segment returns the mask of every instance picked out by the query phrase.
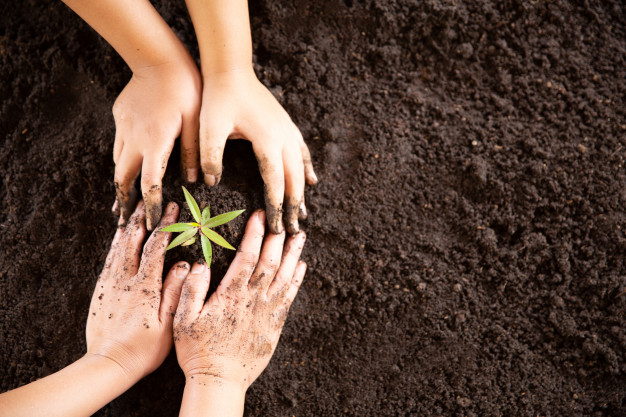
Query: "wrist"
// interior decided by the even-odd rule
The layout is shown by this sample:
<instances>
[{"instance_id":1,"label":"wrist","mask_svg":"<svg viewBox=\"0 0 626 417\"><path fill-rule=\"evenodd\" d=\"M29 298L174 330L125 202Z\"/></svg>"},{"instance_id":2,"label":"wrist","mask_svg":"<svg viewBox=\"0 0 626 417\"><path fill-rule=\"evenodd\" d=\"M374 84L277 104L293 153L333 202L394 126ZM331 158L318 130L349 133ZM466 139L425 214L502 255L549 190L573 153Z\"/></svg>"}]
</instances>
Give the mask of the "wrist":
<instances>
[{"instance_id":1,"label":"wrist","mask_svg":"<svg viewBox=\"0 0 626 417\"><path fill-rule=\"evenodd\" d=\"M140 65L129 65L131 70L135 76L149 76L157 72L184 73L194 74L194 76L198 74L197 68L195 63L185 47L181 43L180 48L172 48L168 52L164 51L159 57L154 57L144 62Z\"/></svg>"},{"instance_id":2,"label":"wrist","mask_svg":"<svg viewBox=\"0 0 626 417\"><path fill-rule=\"evenodd\" d=\"M113 357L107 356L100 354L87 352L79 361L100 372L104 372L119 383L127 383L132 385L141 379L143 377L143 373L128 366L128 361L120 361Z\"/></svg>"},{"instance_id":3,"label":"wrist","mask_svg":"<svg viewBox=\"0 0 626 417\"><path fill-rule=\"evenodd\" d=\"M215 375L199 373L193 373L195 374L186 376L186 382L181 407L180 416L185 417L202 415L208 417L212 417L239 416L243 415L246 389L243 385L228 379Z\"/></svg>"},{"instance_id":4,"label":"wrist","mask_svg":"<svg viewBox=\"0 0 626 417\"><path fill-rule=\"evenodd\" d=\"M230 65L218 66L202 66L202 78L206 81L211 81L220 78L245 78L254 77L256 80L256 74L255 74L252 61L247 62L237 63L231 63Z\"/></svg>"}]
</instances>

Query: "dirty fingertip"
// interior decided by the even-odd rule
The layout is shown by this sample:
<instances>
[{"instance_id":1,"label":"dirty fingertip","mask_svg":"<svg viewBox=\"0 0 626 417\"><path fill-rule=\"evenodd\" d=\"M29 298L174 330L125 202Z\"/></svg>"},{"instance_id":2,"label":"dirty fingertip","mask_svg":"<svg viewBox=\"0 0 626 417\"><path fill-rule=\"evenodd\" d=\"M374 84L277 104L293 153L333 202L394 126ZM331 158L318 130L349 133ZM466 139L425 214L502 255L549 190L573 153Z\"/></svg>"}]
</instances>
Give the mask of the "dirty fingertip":
<instances>
[{"instance_id":1,"label":"dirty fingertip","mask_svg":"<svg viewBox=\"0 0 626 417\"><path fill-rule=\"evenodd\" d=\"M303 202L299 204L298 211L298 216L299 220L304 220L307 218L308 214L305 203Z\"/></svg>"},{"instance_id":2,"label":"dirty fingertip","mask_svg":"<svg viewBox=\"0 0 626 417\"><path fill-rule=\"evenodd\" d=\"M271 233L276 234L280 234L284 232L284 229L283 224L280 218L281 217L273 217L275 218L270 217L268 218L268 222L269 228Z\"/></svg>"},{"instance_id":3,"label":"dirty fingertip","mask_svg":"<svg viewBox=\"0 0 626 417\"><path fill-rule=\"evenodd\" d=\"M177 278L182 279L186 278L190 271L190 267L188 263L186 262L180 262L174 267L175 269L175 273Z\"/></svg>"},{"instance_id":4,"label":"dirty fingertip","mask_svg":"<svg viewBox=\"0 0 626 417\"><path fill-rule=\"evenodd\" d=\"M116 198L112 207L112 209L111 209L114 216L119 216L120 214L120 208L118 199Z\"/></svg>"},{"instance_id":5,"label":"dirty fingertip","mask_svg":"<svg viewBox=\"0 0 626 417\"><path fill-rule=\"evenodd\" d=\"M297 234L300 231L299 226L299 222L296 220L294 220L287 224L287 230L288 234L293 235Z\"/></svg>"},{"instance_id":6,"label":"dirty fingertip","mask_svg":"<svg viewBox=\"0 0 626 417\"><path fill-rule=\"evenodd\" d=\"M266 213L268 225L271 233L276 234L281 234L284 230L282 219L282 206L275 207L268 204L266 208Z\"/></svg>"},{"instance_id":7,"label":"dirty fingertip","mask_svg":"<svg viewBox=\"0 0 626 417\"><path fill-rule=\"evenodd\" d=\"M191 269L191 273L194 274L201 274L205 272L206 268L206 262L202 259L195 263Z\"/></svg>"},{"instance_id":8,"label":"dirty fingertip","mask_svg":"<svg viewBox=\"0 0 626 417\"><path fill-rule=\"evenodd\" d=\"M312 167L309 167L309 168L305 174L307 184L310 185L314 185L318 183L319 181L317 176Z\"/></svg>"},{"instance_id":9,"label":"dirty fingertip","mask_svg":"<svg viewBox=\"0 0 626 417\"><path fill-rule=\"evenodd\" d=\"M166 211L165 213L169 215L170 214L174 213L178 208L178 207L177 203L173 202L169 202L166 207Z\"/></svg>"}]
</instances>

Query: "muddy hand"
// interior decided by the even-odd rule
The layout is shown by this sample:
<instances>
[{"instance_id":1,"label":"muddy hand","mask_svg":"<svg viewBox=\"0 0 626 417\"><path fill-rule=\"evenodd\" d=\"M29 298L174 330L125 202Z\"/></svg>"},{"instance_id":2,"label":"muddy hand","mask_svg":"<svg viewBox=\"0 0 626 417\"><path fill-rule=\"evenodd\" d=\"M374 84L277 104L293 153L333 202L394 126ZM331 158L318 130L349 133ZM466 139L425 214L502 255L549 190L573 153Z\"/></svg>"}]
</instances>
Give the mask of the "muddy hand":
<instances>
[{"instance_id":1,"label":"muddy hand","mask_svg":"<svg viewBox=\"0 0 626 417\"><path fill-rule=\"evenodd\" d=\"M179 363L188 381L194 378L210 378L234 384L245 391L267 366L275 349L290 306L296 296L307 266L299 260L306 236L301 232L288 238L284 249L285 234L268 234L263 245L265 214L261 211L256 211L248 223L242 243L234 260L216 291L205 304L204 302L210 280L210 274L204 263L195 264L185 282L174 322L174 339Z\"/></svg>"},{"instance_id":2,"label":"muddy hand","mask_svg":"<svg viewBox=\"0 0 626 417\"><path fill-rule=\"evenodd\" d=\"M137 193L134 184L141 170L141 189L146 208L146 224L149 231L160 221L162 206L161 184L176 137L181 136L181 153L184 178L189 181L197 181L199 166L198 139L201 81L199 73L192 61L180 60L175 63L146 68L136 71L128 84L117 99L113 107L116 129L114 148L116 203L113 212L119 211L121 226L125 225L134 209L137 198Z\"/></svg>"},{"instance_id":3,"label":"muddy hand","mask_svg":"<svg viewBox=\"0 0 626 417\"><path fill-rule=\"evenodd\" d=\"M242 138L251 141L265 186L265 198L268 224L271 232L277 234L283 231L283 217L288 232L293 235L299 231L299 220L305 219L307 213L304 198L305 179L310 186L318 182L312 165L309 151L299 130L278 102L256 77L251 67L210 75L205 77L200 124L200 140L201 162L205 183L210 186L216 185L220 181L222 174L222 159L226 140Z\"/></svg>"},{"instance_id":4,"label":"muddy hand","mask_svg":"<svg viewBox=\"0 0 626 417\"><path fill-rule=\"evenodd\" d=\"M142 252L142 243L146 233L143 202L139 202L126 227L118 229L92 298L87 323L87 354L108 358L119 365L131 379L137 380L156 369L166 357L172 346L172 324L184 280L189 270L188 264L179 261L171 270L162 284L162 275L165 250L172 233L153 231ZM175 203L170 203L166 209L159 227L174 223L178 216L179 209Z\"/></svg>"}]
</instances>

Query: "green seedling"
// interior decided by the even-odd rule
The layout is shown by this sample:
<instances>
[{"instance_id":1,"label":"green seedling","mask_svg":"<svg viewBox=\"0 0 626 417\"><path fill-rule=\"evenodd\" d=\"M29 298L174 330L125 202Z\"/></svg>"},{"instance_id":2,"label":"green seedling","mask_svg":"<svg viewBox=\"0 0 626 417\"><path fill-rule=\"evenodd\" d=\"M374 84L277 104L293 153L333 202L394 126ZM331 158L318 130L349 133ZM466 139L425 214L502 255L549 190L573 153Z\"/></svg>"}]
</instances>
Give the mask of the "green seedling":
<instances>
[{"instance_id":1,"label":"green seedling","mask_svg":"<svg viewBox=\"0 0 626 417\"><path fill-rule=\"evenodd\" d=\"M241 214L246 210L240 210L223 213L210 219L210 210L208 204L201 213L197 203L193 197L184 186L182 188L185 196L186 202L195 221L188 223L176 223L160 229L166 232L181 232L169 245L166 250L179 246L188 246L195 243L199 233L204 257L209 268L211 264L212 254L211 241L218 245L231 250L236 250L223 237L211 229L229 222Z\"/></svg>"}]
</instances>

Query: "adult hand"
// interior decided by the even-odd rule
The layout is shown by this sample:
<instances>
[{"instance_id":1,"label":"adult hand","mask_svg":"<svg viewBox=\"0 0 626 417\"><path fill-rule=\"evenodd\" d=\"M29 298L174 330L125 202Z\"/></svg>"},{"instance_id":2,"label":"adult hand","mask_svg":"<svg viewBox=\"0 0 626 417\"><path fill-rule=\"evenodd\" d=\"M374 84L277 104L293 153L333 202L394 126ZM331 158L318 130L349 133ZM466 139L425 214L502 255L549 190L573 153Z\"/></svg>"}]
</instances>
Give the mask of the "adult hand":
<instances>
[{"instance_id":1,"label":"adult hand","mask_svg":"<svg viewBox=\"0 0 626 417\"><path fill-rule=\"evenodd\" d=\"M126 228L119 228L92 297L87 324L87 355L105 357L118 364L130 379L138 380L156 369L163 361L169 352L172 344L172 324L184 280L190 270L187 263L179 262L170 271L162 285L162 275L165 251L172 233L153 231L142 252L142 243L146 233L144 224L145 216L143 203L139 202ZM169 203L158 228L176 222L179 210L175 203Z\"/></svg>"},{"instance_id":2,"label":"adult hand","mask_svg":"<svg viewBox=\"0 0 626 417\"><path fill-rule=\"evenodd\" d=\"M120 225L125 225L133 210L137 199L137 194L134 183L141 170L141 189L146 207L147 229L152 230L161 218L162 197L161 184L175 140L180 134L183 177L192 182L197 180L199 164L198 149L198 120L200 108L201 82L199 71L185 50L186 56L159 65L143 67L134 71L132 78L117 99L113 107L116 129L114 149L116 201L113 211L120 215Z\"/></svg>"},{"instance_id":3,"label":"adult hand","mask_svg":"<svg viewBox=\"0 0 626 417\"><path fill-rule=\"evenodd\" d=\"M200 157L205 183L210 186L216 185L220 181L222 174L222 160L226 139L245 139L251 142L258 162L261 175L265 184L265 199L269 228L272 233L279 234L283 229L283 213L288 233L295 234L300 230L298 220L306 218L307 213L304 198L304 188L305 180L310 186L318 182L312 165L309 151L299 130L275 98L256 77L251 65L241 68L204 75L203 95L200 122Z\"/></svg>"},{"instance_id":4,"label":"adult hand","mask_svg":"<svg viewBox=\"0 0 626 417\"><path fill-rule=\"evenodd\" d=\"M195 264L183 285L181 299L174 321L174 339L178 361L185 374L188 385L193 379L204 380L204 384L214 384L230 386L243 393L267 366L275 349L290 306L296 295L305 274L306 266L299 258L305 241L305 234L301 232L288 238L284 248L285 234L267 234L262 252L265 216L263 211L257 211L251 217L237 255L215 293L204 303L210 280L209 269L202 263Z\"/></svg>"}]
</instances>

